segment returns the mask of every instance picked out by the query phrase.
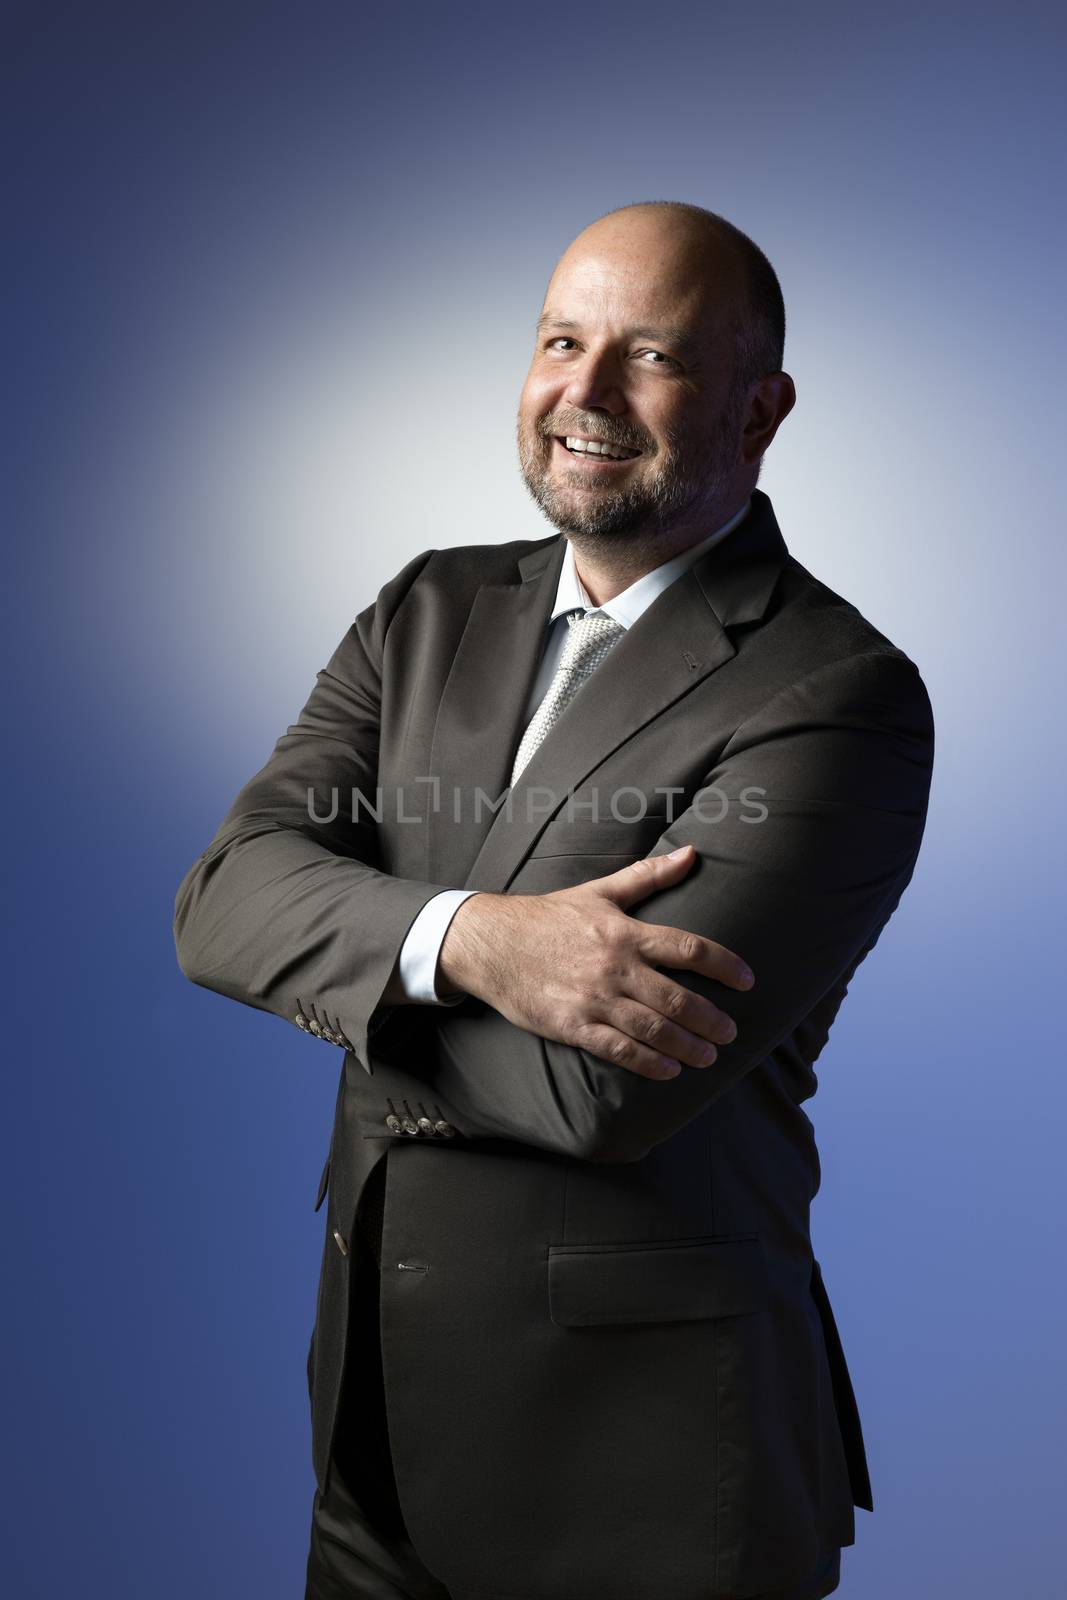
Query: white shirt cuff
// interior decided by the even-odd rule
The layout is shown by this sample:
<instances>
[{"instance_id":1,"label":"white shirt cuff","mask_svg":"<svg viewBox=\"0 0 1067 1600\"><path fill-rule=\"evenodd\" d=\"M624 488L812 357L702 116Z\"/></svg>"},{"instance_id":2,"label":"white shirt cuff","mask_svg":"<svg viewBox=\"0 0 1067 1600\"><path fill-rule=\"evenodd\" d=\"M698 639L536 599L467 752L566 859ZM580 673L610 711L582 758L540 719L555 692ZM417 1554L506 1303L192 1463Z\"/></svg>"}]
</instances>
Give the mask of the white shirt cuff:
<instances>
[{"instance_id":1,"label":"white shirt cuff","mask_svg":"<svg viewBox=\"0 0 1067 1600\"><path fill-rule=\"evenodd\" d=\"M400 982L409 1001L417 1003L456 1005L466 997L463 993L441 996L436 989L435 980L440 949L449 925L458 907L477 890L444 890L426 902L409 929L399 953L398 964Z\"/></svg>"}]
</instances>

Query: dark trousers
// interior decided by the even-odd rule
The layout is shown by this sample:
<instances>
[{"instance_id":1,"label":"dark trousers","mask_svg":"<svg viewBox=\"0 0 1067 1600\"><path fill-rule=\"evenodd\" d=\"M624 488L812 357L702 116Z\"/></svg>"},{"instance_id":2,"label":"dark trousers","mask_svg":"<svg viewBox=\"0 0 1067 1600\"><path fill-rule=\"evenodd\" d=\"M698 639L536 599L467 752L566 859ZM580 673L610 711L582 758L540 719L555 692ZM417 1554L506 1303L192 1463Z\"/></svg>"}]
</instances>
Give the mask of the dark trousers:
<instances>
[{"instance_id":1,"label":"dark trousers","mask_svg":"<svg viewBox=\"0 0 1067 1600\"><path fill-rule=\"evenodd\" d=\"M451 1600L449 1592L421 1562L410 1541L399 1504L389 1448L380 1350L378 1275L376 1260L357 1226L353 1231L353 1282L360 1284L350 1306L348 1351L333 1450L333 1464L325 1497L315 1490L305 1600ZM840 1576L840 1551L834 1551L820 1569L800 1585L755 1597L750 1600L820 1600L838 1587Z\"/></svg>"}]
</instances>

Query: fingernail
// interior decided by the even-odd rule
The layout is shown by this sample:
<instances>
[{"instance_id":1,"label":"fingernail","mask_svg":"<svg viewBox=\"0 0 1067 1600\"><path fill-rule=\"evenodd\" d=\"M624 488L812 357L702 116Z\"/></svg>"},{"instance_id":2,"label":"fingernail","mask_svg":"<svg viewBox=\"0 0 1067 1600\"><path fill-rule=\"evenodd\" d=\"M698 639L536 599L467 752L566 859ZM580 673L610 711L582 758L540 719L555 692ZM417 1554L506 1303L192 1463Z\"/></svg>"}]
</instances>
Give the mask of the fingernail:
<instances>
[{"instance_id":1,"label":"fingernail","mask_svg":"<svg viewBox=\"0 0 1067 1600\"><path fill-rule=\"evenodd\" d=\"M742 968L739 973L739 981L747 987L751 987L755 983L754 975L750 969Z\"/></svg>"},{"instance_id":2,"label":"fingernail","mask_svg":"<svg viewBox=\"0 0 1067 1600\"><path fill-rule=\"evenodd\" d=\"M685 853L690 847L689 845L682 845L669 853L668 859L677 859L684 855Z\"/></svg>"},{"instance_id":3,"label":"fingernail","mask_svg":"<svg viewBox=\"0 0 1067 1600\"><path fill-rule=\"evenodd\" d=\"M663 1058L661 1062L661 1074L663 1078L674 1078L680 1073L681 1069L680 1063L671 1058Z\"/></svg>"}]
</instances>

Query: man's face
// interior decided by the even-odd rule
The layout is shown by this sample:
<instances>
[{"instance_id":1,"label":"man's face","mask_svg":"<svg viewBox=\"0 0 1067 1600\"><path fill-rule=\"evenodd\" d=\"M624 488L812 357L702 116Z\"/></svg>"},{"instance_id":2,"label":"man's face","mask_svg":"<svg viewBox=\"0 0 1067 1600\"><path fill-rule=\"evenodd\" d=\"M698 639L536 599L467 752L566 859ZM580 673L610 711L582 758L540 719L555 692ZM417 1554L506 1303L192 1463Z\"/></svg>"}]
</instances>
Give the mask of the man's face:
<instances>
[{"instance_id":1,"label":"man's face","mask_svg":"<svg viewBox=\"0 0 1067 1600\"><path fill-rule=\"evenodd\" d=\"M735 307L740 290L736 268L728 258L717 265L682 238L631 220L620 228L596 224L566 251L548 287L532 361L520 399L517 428L520 466L527 488L550 521L580 544L653 551L664 535L696 537L711 531L739 489L738 469L744 395L733 395ZM619 448L624 460L581 450L581 442L591 440Z\"/></svg>"}]
</instances>

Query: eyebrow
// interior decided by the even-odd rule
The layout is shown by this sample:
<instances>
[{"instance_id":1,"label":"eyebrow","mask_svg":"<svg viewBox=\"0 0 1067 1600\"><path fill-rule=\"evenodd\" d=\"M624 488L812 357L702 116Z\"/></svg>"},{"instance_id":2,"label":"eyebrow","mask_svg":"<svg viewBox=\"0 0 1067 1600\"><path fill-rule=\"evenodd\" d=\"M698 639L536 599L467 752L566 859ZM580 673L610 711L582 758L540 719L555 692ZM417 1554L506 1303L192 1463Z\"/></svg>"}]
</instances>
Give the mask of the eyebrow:
<instances>
[{"instance_id":1,"label":"eyebrow","mask_svg":"<svg viewBox=\"0 0 1067 1600\"><path fill-rule=\"evenodd\" d=\"M675 326L663 325L659 327L641 325L631 327L628 331L631 336L649 338L658 343L666 344L685 352L694 352L698 346L694 336L686 330ZM550 328L572 331L579 331L581 325L575 321L561 318L546 312L537 319L536 330L539 334Z\"/></svg>"}]
</instances>

